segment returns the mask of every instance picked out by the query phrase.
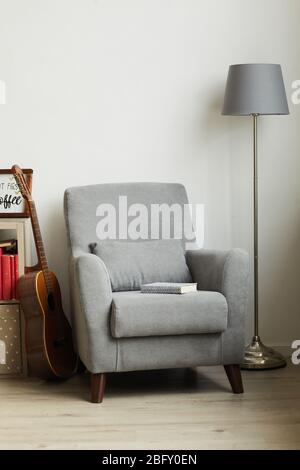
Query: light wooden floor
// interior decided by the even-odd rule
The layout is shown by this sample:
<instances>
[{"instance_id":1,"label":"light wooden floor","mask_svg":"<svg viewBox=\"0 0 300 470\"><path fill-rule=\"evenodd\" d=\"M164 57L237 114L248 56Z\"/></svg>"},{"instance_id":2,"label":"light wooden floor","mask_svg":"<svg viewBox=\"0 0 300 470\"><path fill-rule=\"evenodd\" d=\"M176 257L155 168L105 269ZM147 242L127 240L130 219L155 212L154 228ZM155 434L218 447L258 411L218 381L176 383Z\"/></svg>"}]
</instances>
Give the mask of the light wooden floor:
<instances>
[{"instance_id":1,"label":"light wooden floor","mask_svg":"<svg viewBox=\"0 0 300 470\"><path fill-rule=\"evenodd\" d=\"M136 449L140 448L157 449L300 449L300 366L289 366L284 369L262 372L243 372L245 395L232 395L223 368L218 367L118 374L109 376L105 400L100 406L88 402L88 375L76 376L67 382L58 384L49 384L33 379L0 379L0 449Z\"/></svg>"}]
</instances>

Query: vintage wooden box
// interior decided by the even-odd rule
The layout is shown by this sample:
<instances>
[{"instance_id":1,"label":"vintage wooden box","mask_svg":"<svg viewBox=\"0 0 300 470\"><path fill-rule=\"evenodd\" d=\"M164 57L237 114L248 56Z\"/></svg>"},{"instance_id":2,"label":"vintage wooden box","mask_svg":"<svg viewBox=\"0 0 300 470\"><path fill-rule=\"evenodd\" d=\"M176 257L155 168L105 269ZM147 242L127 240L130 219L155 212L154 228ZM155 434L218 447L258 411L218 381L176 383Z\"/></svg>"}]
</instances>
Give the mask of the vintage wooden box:
<instances>
[{"instance_id":1,"label":"vintage wooden box","mask_svg":"<svg viewBox=\"0 0 300 470\"><path fill-rule=\"evenodd\" d=\"M20 304L17 300L12 300L8 301L0 300L0 378L15 376L23 376L27 375L24 333L24 323L22 314ZM30 265L31 258L30 255L30 219L26 218L6 218L0 217L0 240L16 239L18 243L19 269L20 277L24 272L24 268L25 264Z\"/></svg>"},{"instance_id":2,"label":"vintage wooden box","mask_svg":"<svg viewBox=\"0 0 300 470\"><path fill-rule=\"evenodd\" d=\"M23 337L24 339L24 326L22 314L19 302L17 301L13 301L5 302L1 301L0 304L0 377L15 376L23 376L27 374L27 370L26 363Z\"/></svg>"}]
</instances>

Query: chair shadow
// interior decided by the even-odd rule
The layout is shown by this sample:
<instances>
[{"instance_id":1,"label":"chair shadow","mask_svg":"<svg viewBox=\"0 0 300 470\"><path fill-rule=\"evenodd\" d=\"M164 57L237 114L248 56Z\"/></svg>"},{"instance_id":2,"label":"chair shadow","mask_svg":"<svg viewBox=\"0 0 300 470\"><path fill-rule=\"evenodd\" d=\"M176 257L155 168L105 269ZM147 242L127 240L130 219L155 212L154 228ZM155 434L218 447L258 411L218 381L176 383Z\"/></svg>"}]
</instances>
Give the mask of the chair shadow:
<instances>
[{"instance_id":1,"label":"chair shadow","mask_svg":"<svg viewBox=\"0 0 300 470\"><path fill-rule=\"evenodd\" d=\"M197 394L220 391L225 392L231 392L229 384L225 386L217 380L195 368L186 368L182 369L170 369L142 371L111 373L107 377L107 381L105 393L105 397L124 397L144 395L152 396L154 395L186 393L191 394ZM41 382L41 388L45 388L45 393L49 394L54 397L59 396L78 398L85 401L89 401L90 385L90 376L88 372L81 374L77 374L72 378L66 381ZM226 377L224 371L224 378Z\"/></svg>"}]
</instances>

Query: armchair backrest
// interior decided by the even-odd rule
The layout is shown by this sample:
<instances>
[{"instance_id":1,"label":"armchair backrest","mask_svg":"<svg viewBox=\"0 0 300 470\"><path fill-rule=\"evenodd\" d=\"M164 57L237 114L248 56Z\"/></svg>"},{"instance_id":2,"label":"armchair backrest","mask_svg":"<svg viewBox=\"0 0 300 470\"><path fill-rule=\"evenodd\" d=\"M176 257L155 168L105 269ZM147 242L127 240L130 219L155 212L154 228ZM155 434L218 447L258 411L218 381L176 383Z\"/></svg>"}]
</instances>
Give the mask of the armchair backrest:
<instances>
[{"instance_id":1,"label":"armchair backrest","mask_svg":"<svg viewBox=\"0 0 300 470\"><path fill-rule=\"evenodd\" d=\"M172 183L148 183L120 183L102 184L69 188L65 191L64 204L65 216L70 247L74 255L78 252L89 252L89 243L99 242L100 220L109 219L108 214L110 207L112 208L111 217L115 213L115 223L110 219L114 233L106 238L119 240L124 238L124 227L119 220L123 220L127 209L127 226L135 218L141 216L141 208L144 221L146 212L148 220L142 229L144 239L147 231L147 239L177 238L181 239L183 243L190 240L186 237L187 229L192 231L192 227L186 191L183 185ZM169 236L166 237L166 227L163 228L162 211L170 216ZM143 240L143 238L138 238L133 241ZM134 225L138 226L138 219ZM159 209L159 218L156 217Z\"/></svg>"}]
</instances>

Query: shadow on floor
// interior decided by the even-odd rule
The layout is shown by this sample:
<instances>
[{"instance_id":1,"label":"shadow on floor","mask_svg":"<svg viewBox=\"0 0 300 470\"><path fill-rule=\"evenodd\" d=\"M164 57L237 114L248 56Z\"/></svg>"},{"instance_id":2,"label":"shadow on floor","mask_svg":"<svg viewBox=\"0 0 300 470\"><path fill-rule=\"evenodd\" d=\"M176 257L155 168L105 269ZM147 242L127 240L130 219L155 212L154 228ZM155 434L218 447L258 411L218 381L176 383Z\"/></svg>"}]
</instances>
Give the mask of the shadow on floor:
<instances>
[{"instance_id":1,"label":"shadow on floor","mask_svg":"<svg viewBox=\"0 0 300 470\"><path fill-rule=\"evenodd\" d=\"M172 369L115 373L107 374L107 380L105 393L105 397L123 397L130 396L178 393L195 393L219 391L231 392L229 384L225 386L211 376L209 376L198 369L184 368L186 369ZM63 394L75 397L89 401L89 395L90 377L89 373L83 373L75 376L66 383L64 381ZM48 394L59 394L60 386L60 382L52 382L41 385L47 387ZM226 376L224 371L224 378L226 382Z\"/></svg>"}]
</instances>

